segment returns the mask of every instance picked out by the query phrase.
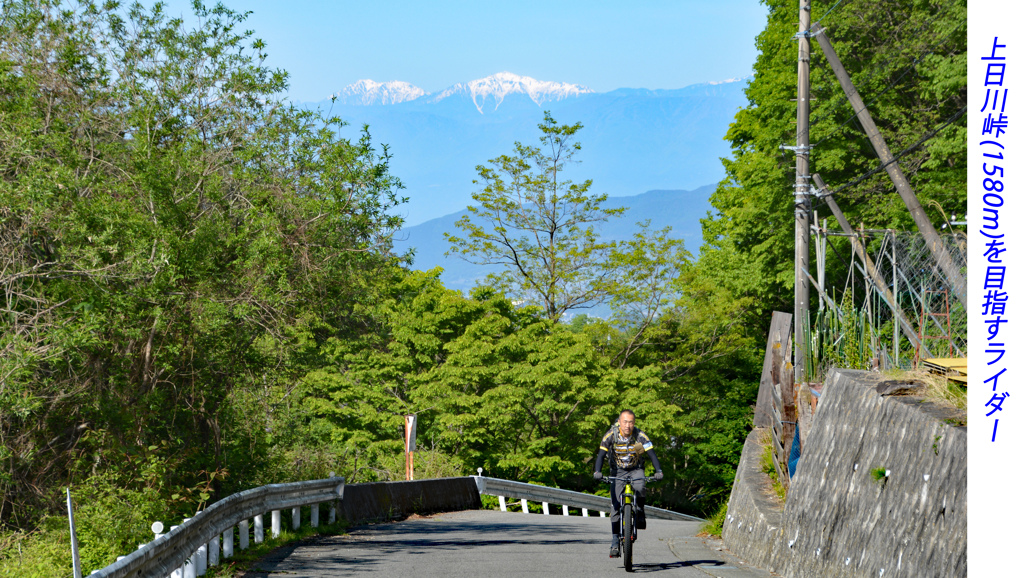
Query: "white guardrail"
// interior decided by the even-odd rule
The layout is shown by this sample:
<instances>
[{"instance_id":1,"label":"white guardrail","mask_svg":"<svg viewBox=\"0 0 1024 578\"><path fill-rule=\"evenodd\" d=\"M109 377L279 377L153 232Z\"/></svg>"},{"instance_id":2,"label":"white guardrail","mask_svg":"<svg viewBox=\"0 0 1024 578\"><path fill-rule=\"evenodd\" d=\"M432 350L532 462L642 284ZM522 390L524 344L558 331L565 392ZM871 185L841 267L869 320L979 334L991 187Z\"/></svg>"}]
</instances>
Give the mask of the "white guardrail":
<instances>
[{"instance_id":1,"label":"white guardrail","mask_svg":"<svg viewBox=\"0 0 1024 578\"><path fill-rule=\"evenodd\" d=\"M218 502L164 534L157 534L152 542L140 546L138 550L99 570L93 571L87 578L194 578L205 575L207 569L233 556L237 530L237 543L240 550L248 549L252 519L252 539L257 544L264 540L264 514L271 513L271 534L277 538L281 528L281 510L292 509L292 528L299 528L301 508L310 505L310 520L313 527L318 526L320 506L325 503L329 507L328 523L335 523L339 501L344 498L345 480L339 476L326 479L293 483L268 485L234 494ZM561 489L481 476L473 476L480 495L499 496L501 511L507 511L506 498L519 499L524 513L528 513L527 501L541 502L544 514L549 514L549 503L562 505L562 515L568 516L570 507L582 510L582 515L587 517L592 510L604 517L611 508L610 498ZM704 521L696 517L648 506L645 510L649 518L683 521ZM156 533L161 530L159 523L154 525Z\"/></svg>"},{"instance_id":2,"label":"white guardrail","mask_svg":"<svg viewBox=\"0 0 1024 578\"><path fill-rule=\"evenodd\" d=\"M562 516L568 516L570 507L581 509L582 516L589 516L590 511L599 512L600 517L604 517L611 509L611 502L610 498L561 489L542 486L526 483L479 476L474 476L480 494L499 497L499 506L502 511L507 511L506 498L519 499L523 513L528 513L527 501L541 502L543 514L549 515L549 504L557 504L562 506ZM654 507L646 506L645 511L648 518L681 521L694 521L703 522L704 519Z\"/></svg>"},{"instance_id":3,"label":"white guardrail","mask_svg":"<svg viewBox=\"0 0 1024 578\"><path fill-rule=\"evenodd\" d=\"M272 516L272 536L277 537L281 527L281 510L292 508L292 528L299 528L301 506L311 506L311 523L315 528L319 523L319 504L329 503L328 523L334 523L337 514L336 501L343 498L345 482L340 476L321 480L263 486L234 494L218 502L164 534L158 534L155 540L102 569L91 573L88 578L194 578L205 574L207 567L218 564L221 557L221 538L223 538L223 558L230 558L233 554L235 540L234 529L238 527L238 544L240 549L247 549L249 542L249 520L253 519L253 539L258 543L264 540L263 514L270 512Z\"/></svg>"}]
</instances>

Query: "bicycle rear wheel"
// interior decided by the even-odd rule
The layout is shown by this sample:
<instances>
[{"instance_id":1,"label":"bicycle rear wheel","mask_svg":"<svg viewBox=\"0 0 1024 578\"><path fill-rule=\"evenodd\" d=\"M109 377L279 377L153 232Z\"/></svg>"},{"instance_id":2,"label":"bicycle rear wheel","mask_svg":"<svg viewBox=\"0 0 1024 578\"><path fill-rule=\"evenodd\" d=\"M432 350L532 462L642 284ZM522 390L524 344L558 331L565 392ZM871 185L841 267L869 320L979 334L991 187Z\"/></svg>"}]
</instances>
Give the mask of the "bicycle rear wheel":
<instances>
[{"instance_id":1,"label":"bicycle rear wheel","mask_svg":"<svg viewBox=\"0 0 1024 578\"><path fill-rule=\"evenodd\" d=\"M632 554L633 542L632 538L633 530L633 519L632 504L623 504L621 516L622 524L622 552L624 567L627 572L632 572Z\"/></svg>"}]
</instances>

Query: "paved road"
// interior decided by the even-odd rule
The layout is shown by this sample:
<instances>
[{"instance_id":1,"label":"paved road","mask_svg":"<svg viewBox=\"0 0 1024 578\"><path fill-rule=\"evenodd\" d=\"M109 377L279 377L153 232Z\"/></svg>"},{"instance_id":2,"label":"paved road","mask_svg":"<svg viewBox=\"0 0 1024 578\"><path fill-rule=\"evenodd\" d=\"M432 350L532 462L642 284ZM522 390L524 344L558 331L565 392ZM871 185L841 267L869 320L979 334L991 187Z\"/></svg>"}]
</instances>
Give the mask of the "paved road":
<instances>
[{"instance_id":1,"label":"paved road","mask_svg":"<svg viewBox=\"0 0 1024 578\"><path fill-rule=\"evenodd\" d=\"M353 576L375 573L388 576L518 576L525 575L605 577L623 575L622 559L609 559L610 528L609 519L536 515L482 510L440 514L428 517L414 517L401 522L360 527L343 536L320 537L281 548L262 560L246 578L314 578ZM706 578L710 575L725 578L761 578L770 576L767 572L746 568L694 535L698 530L699 523L649 520L648 529L641 532L634 549L634 571L639 574L651 573L664 577Z\"/></svg>"}]
</instances>

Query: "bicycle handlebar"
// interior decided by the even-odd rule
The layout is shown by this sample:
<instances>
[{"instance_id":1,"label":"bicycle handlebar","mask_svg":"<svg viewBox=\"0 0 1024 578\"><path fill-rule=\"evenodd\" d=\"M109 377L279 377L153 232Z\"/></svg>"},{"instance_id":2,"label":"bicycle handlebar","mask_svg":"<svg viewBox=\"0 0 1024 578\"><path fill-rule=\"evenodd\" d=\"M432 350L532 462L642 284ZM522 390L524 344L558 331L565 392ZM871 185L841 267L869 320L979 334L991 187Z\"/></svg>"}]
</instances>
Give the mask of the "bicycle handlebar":
<instances>
[{"instance_id":1,"label":"bicycle handlebar","mask_svg":"<svg viewBox=\"0 0 1024 578\"><path fill-rule=\"evenodd\" d=\"M601 481L605 483L611 483L617 480L627 482L638 481L631 478L619 477L603 476ZM645 483L653 482L658 481L655 477L651 476L645 476L644 479Z\"/></svg>"}]
</instances>

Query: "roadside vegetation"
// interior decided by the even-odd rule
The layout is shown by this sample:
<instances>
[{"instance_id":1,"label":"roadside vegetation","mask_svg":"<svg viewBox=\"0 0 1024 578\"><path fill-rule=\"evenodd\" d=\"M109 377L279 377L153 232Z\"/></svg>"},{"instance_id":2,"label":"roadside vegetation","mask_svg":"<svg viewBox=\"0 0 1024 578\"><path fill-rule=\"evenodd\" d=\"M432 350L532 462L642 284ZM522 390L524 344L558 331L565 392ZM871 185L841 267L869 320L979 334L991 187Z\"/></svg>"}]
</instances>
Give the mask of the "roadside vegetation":
<instances>
[{"instance_id":1,"label":"roadside vegetation","mask_svg":"<svg viewBox=\"0 0 1024 578\"><path fill-rule=\"evenodd\" d=\"M103 566L149 539L148 525L157 519L169 525L232 493L263 484L341 475L352 483L402 478L402 416L418 415L417 477L483 474L590 492L602 489L589 476L598 440L624 406L636 411L639 425L654 441L667 478L651 490L651 504L701 516L722 516L751 420L770 311L792 309L792 171L778 145L793 140L792 2L772 0L746 107L726 134L735 151L712 202L701 252L658 230L613 244L596 241L601 221L622 216L602 208L601 184L575 178L587 170L570 161L586 140L586 127L538 113L539 145L510 142L511 152L478 166L480 209L451 233L452 253L507 268L468 294L446 289L435 271L418 271L391 245L403 199L401 179L389 171L390 152L366 132L355 142L338 136L343 120L295 107L284 98L289 75L264 65L267 47L245 30L244 14L195 4L203 24L192 30L156 6L23 0L4 2L0 19L0 516L0 576L59 577L71 572L63 489L71 487L86 571ZM896 151L961 103L964 2L854 1L829 17L829 31L859 85L877 102L879 126L899 136L890 145ZM818 148L817 169L839 184L874 166L836 88L818 65L816 133L837 133ZM955 125L907 157L920 195L962 215L964 151L962 126ZM908 222L880 177L850 187L838 199L851 218L873 226L905 226ZM587 317L585 305L610 302L612 318ZM945 43L917 61L936 37ZM529 242L547 230L549 243Z\"/></svg>"}]
</instances>

